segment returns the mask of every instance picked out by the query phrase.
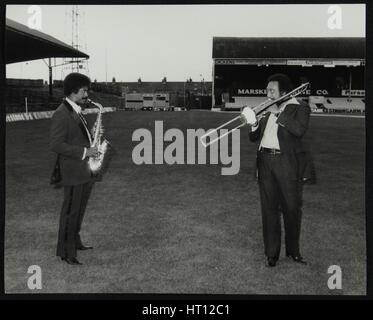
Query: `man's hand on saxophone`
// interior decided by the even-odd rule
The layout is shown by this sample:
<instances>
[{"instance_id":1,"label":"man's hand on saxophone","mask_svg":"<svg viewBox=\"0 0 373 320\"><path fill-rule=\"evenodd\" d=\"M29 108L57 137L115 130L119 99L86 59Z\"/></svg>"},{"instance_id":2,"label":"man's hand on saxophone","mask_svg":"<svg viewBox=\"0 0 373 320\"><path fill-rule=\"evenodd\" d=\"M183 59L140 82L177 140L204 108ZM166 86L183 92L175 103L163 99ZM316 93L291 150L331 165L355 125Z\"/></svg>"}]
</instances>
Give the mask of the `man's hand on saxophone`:
<instances>
[{"instance_id":1,"label":"man's hand on saxophone","mask_svg":"<svg viewBox=\"0 0 373 320\"><path fill-rule=\"evenodd\" d=\"M93 146L95 147L87 148L86 157L95 157L99 155L98 147L97 146Z\"/></svg>"}]
</instances>

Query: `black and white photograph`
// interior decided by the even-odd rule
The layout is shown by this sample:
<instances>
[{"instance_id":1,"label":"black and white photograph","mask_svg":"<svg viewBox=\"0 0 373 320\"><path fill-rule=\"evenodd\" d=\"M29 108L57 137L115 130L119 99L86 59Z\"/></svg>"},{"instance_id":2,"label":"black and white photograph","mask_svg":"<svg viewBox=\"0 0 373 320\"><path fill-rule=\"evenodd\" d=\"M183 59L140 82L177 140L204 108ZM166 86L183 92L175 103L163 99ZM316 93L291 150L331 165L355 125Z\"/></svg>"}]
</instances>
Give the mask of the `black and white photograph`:
<instances>
[{"instance_id":1,"label":"black and white photograph","mask_svg":"<svg viewBox=\"0 0 373 320\"><path fill-rule=\"evenodd\" d=\"M164 4L108 5L102 4L6 5L4 56L6 65L5 109L6 113L4 276L5 294L152 294L362 296L367 295L367 263L365 192L366 127L365 122L366 4L334 4Z\"/></svg>"}]
</instances>

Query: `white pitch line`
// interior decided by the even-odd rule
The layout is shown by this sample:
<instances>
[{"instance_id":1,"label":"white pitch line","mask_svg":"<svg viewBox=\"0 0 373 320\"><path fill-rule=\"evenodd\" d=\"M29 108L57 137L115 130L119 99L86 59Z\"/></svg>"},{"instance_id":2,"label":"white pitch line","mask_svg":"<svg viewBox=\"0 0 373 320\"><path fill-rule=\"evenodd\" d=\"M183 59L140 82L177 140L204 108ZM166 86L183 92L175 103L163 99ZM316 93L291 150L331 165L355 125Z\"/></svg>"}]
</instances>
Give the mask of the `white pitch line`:
<instances>
[{"instance_id":1,"label":"white pitch line","mask_svg":"<svg viewBox=\"0 0 373 320\"><path fill-rule=\"evenodd\" d=\"M364 119L365 117L366 116L356 115L347 115L331 114L325 114L311 113L311 116L329 117L334 117L351 118L357 118Z\"/></svg>"}]
</instances>

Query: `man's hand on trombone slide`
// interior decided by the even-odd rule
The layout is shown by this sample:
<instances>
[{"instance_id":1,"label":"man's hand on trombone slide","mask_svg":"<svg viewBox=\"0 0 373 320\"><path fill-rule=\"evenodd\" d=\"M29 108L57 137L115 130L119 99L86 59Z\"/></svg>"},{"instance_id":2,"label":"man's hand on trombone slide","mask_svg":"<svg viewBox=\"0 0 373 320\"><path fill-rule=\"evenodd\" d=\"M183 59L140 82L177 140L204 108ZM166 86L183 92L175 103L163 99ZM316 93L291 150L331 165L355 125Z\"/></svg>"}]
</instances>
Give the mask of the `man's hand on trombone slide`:
<instances>
[{"instance_id":1,"label":"man's hand on trombone slide","mask_svg":"<svg viewBox=\"0 0 373 320\"><path fill-rule=\"evenodd\" d=\"M252 126L257 126L258 123L257 118L255 113L250 107L246 106L243 110L241 114L241 118L248 124Z\"/></svg>"}]
</instances>

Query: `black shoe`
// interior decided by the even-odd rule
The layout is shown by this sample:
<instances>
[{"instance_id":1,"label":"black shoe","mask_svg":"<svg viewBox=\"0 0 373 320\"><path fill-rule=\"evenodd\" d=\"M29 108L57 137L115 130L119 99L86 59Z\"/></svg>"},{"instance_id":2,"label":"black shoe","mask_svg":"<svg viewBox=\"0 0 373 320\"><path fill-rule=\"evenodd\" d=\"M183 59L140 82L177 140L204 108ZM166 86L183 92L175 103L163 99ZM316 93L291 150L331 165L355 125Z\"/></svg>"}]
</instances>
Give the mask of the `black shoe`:
<instances>
[{"instance_id":1,"label":"black shoe","mask_svg":"<svg viewBox=\"0 0 373 320\"><path fill-rule=\"evenodd\" d=\"M75 265L81 265L83 264L76 259L77 258L67 258L61 257L61 260L67 262L68 264Z\"/></svg>"},{"instance_id":2,"label":"black shoe","mask_svg":"<svg viewBox=\"0 0 373 320\"><path fill-rule=\"evenodd\" d=\"M298 263L307 264L307 263L304 259L303 261L303 257L300 255L296 255L286 254L286 256L293 259L293 261L294 261Z\"/></svg>"},{"instance_id":3,"label":"black shoe","mask_svg":"<svg viewBox=\"0 0 373 320\"><path fill-rule=\"evenodd\" d=\"M82 246L78 246L77 249L78 250L86 250L93 249L93 247L92 246L88 246L80 245Z\"/></svg>"},{"instance_id":4,"label":"black shoe","mask_svg":"<svg viewBox=\"0 0 373 320\"><path fill-rule=\"evenodd\" d=\"M272 267L276 266L277 260L279 259L271 257L267 257L267 265L270 267Z\"/></svg>"}]
</instances>

